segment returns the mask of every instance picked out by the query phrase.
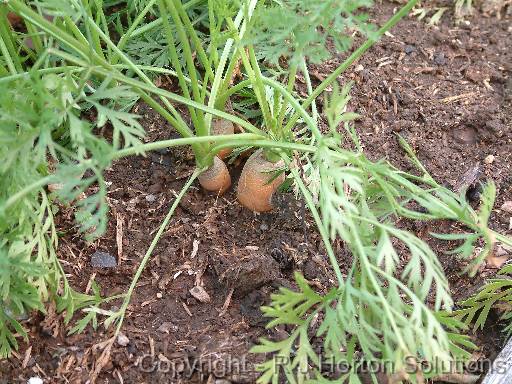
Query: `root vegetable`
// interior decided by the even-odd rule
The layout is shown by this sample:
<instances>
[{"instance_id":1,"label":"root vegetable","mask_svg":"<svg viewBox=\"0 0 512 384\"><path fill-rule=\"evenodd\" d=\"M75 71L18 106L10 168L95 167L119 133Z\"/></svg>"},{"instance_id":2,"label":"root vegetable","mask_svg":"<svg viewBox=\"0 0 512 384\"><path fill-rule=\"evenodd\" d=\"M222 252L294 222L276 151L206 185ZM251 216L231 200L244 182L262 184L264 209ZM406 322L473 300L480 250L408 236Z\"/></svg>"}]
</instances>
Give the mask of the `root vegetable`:
<instances>
[{"instance_id":1,"label":"root vegetable","mask_svg":"<svg viewBox=\"0 0 512 384\"><path fill-rule=\"evenodd\" d=\"M225 119L217 118L212 119L212 135L223 135L234 134L234 124L230 121ZM220 151L217 155L220 159L224 159L231 154L232 150L229 148L225 148Z\"/></svg>"},{"instance_id":2,"label":"root vegetable","mask_svg":"<svg viewBox=\"0 0 512 384\"><path fill-rule=\"evenodd\" d=\"M285 180L285 175L282 173L276 177L274 171L283 167L284 163L283 160L273 163L265 159L263 150L258 150L249 157L244 167L238 184L237 197L240 203L247 208L256 212L266 212L272 210L273 206L271 201L274 193L277 189Z\"/></svg>"},{"instance_id":3,"label":"root vegetable","mask_svg":"<svg viewBox=\"0 0 512 384\"><path fill-rule=\"evenodd\" d=\"M202 173L198 178L199 182L204 189L208 191L214 192L218 194L223 194L231 185L231 178L228 170L226 165L219 157L215 157L212 166Z\"/></svg>"},{"instance_id":4,"label":"root vegetable","mask_svg":"<svg viewBox=\"0 0 512 384\"><path fill-rule=\"evenodd\" d=\"M7 14L7 18L11 26L16 26L21 24L23 19L18 15L12 12L10 12Z\"/></svg>"}]
</instances>

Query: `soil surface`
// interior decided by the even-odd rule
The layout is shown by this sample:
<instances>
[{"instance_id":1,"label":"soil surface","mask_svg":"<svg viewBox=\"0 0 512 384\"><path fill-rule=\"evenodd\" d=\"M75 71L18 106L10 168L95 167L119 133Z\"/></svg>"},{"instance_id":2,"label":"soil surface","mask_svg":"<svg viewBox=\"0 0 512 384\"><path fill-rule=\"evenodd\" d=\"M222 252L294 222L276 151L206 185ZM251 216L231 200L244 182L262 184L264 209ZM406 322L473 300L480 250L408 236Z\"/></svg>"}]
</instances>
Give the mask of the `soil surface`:
<instances>
[{"instance_id":1,"label":"soil surface","mask_svg":"<svg viewBox=\"0 0 512 384\"><path fill-rule=\"evenodd\" d=\"M140 280L127 313L122 337L113 347L111 355L98 379L99 383L230 383L253 383L257 374L252 369L257 358L247 352L260 336L280 338L288 331L283 327L267 330L259 308L279 286L293 287L293 271L301 271L320 293L326 291L334 284L331 269L315 227L300 201L291 194L279 195L275 212L257 215L242 208L237 202L233 188L221 197L206 194L196 183L185 196L155 250ZM469 178L472 185L489 178L497 184L498 197L490 226L510 235L511 216L498 208L506 201L512 200L512 51L512 17L503 10L500 15L484 15L479 11L457 25L449 12L437 28L411 17L401 22L339 80L341 85L350 80L354 82L350 108L363 116L356 126L369 156L374 159L385 158L404 170L413 170L397 142L397 132L410 143L425 166L438 181L457 189ZM192 171L194 164L192 154L184 148L120 160L105 174L109 184L110 223L107 234L92 244L85 243L71 223L72 212L63 208L58 217L62 233L59 254L70 282L80 292L86 291L95 279L104 296L124 292L173 200ZM39 376L49 383L86 383L95 368L102 349L97 344L108 339L110 334L102 328L93 331L89 326L83 334L65 336L70 327L63 324L62 317L49 308L48 316L33 314L23 323L29 330L31 344L22 343L14 358L0 362L0 383L26 383L31 376ZM496 273L496 268L485 264L474 279L459 274L464 264L443 253L447 246L429 238L427 234L435 229L449 230L451 223L412 223L406 226L428 241L439 256L448 276L455 301L473 294L485 280ZM494 358L505 340L492 313L491 320L484 333L474 334L475 342L481 347L474 358ZM169 138L172 130L155 112L142 103L136 108L148 133L148 141ZM90 258L97 250L117 257L116 268L94 268ZM310 66L317 84L345 58L343 54L320 66ZM382 24L398 5L385 1L372 11L376 22ZM240 165L232 165L234 185L240 172ZM204 288L194 295L189 291L196 286ZM475 187L468 197L478 200ZM181 372L182 378L173 378L172 373ZM340 265L345 256L340 253Z\"/></svg>"}]
</instances>

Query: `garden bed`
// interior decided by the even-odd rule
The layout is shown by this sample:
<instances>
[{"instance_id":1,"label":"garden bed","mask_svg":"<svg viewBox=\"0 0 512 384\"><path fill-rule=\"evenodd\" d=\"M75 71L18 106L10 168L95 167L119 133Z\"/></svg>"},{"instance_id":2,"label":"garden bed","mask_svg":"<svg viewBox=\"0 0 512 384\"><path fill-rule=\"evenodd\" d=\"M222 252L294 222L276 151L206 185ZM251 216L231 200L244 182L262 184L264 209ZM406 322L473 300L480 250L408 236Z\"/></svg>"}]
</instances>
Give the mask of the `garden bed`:
<instances>
[{"instance_id":1,"label":"garden bed","mask_svg":"<svg viewBox=\"0 0 512 384\"><path fill-rule=\"evenodd\" d=\"M122 332L129 339L116 344L97 382L168 382L173 372L164 372L170 360L204 364L189 378L182 378L180 382L216 382L215 378L237 383L250 383L255 381L255 356L248 354L249 348L262 336L279 339L288 331L283 325L267 331L259 308L279 286L294 286L293 271L301 271L318 292L326 292L334 285L335 279L314 224L302 202L290 193L278 195L275 212L256 215L238 205L233 188L221 197L208 198L196 184L181 202L167 230L162 237L135 291ZM438 181L457 189L476 166L480 172L469 183L490 178L497 184L498 196L490 228L510 234L511 214L498 210L504 202L512 200L512 53L510 49L512 25L510 16L488 17L478 13L456 26L452 18L446 16L438 28L412 18L406 18L339 79L341 85L350 80L355 82L349 107L363 116L355 123L367 153L373 159L385 158L404 170L412 170L412 166L397 141L397 132L411 144L424 165ZM58 216L59 230L65 233L60 242L59 255L71 283L78 291L85 291L94 277L104 296L126 291L139 263L175 196L195 167L192 153L183 149L158 152L117 161L105 176L109 184L110 219L107 234L88 245L76 231L68 208L62 207ZM48 316L32 315L24 323L30 331L30 344L23 344L15 356L0 362L0 383L26 382L33 375L50 382L86 383L102 350L94 346L110 336L102 328L69 337L60 315L55 315L50 307ZM457 301L467 298L498 270L485 264L473 279L459 273L465 265L452 256L443 254L448 245L430 238L429 232L450 228L451 223L403 221L400 225L427 240L439 257L449 280L453 298ZM500 324L490 321L486 329L475 334L474 341L481 348L473 354L476 359L494 359L505 340ZM170 125L144 103L135 106L150 141L169 138ZM316 83L322 81L345 58L340 56L324 64L309 67ZM98 250L117 257L117 266L113 268L93 268L90 257ZM371 10L378 25L388 19L396 5L386 1ZM342 271L348 254L340 242L335 247ZM207 295L191 295L190 290L197 285L203 286ZM236 162L231 165L236 180L242 168ZM161 371L148 372L150 363L160 363ZM162 87L172 88L177 85L162 77ZM221 360L216 369L207 363Z\"/></svg>"}]
</instances>

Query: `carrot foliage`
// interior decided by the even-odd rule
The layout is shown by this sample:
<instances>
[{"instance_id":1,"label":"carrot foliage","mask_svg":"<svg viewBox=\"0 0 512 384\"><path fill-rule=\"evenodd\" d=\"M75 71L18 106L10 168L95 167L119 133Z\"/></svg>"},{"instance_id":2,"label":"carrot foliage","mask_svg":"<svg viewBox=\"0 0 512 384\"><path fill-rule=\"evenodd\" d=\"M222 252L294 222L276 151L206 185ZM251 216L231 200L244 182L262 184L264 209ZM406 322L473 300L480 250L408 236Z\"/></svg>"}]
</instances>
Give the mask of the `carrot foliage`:
<instances>
[{"instance_id":1,"label":"carrot foliage","mask_svg":"<svg viewBox=\"0 0 512 384\"><path fill-rule=\"evenodd\" d=\"M42 75L35 71L22 78L11 81L0 93L0 157L2 161L0 168L0 299L2 303L0 307L0 352L3 357L17 344L9 330L14 328L21 336L25 334L18 321L31 309L44 310L43 303L50 297L58 301L59 308L68 310L69 320L74 310L83 306L90 301L88 297L74 292L68 283L57 257L58 236L54 221L57 208L52 202L56 197L64 204L72 204L75 208L75 220L87 239L92 239L105 232L107 216L106 188L102 173L110 164L112 151L122 142L126 145L138 144L142 131L135 115L116 109L116 104L122 104L131 93L121 87L110 88L108 93L101 84L96 88L69 72L58 75L50 74ZM94 133L95 128L103 126L107 121L112 125L113 145ZM98 116L95 125L80 116L81 111L90 112L92 108ZM55 185L56 191L52 194L45 188L47 184ZM90 193L90 188L94 189L96 193Z\"/></svg>"},{"instance_id":2,"label":"carrot foliage","mask_svg":"<svg viewBox=\"0 0 512 384\"><path fill-rule=\"evenodd\" d=\"M254 45L258 57L277 65L284 58L293 64L299 64L303 57L307 57L309 62L318 63L325 61L332 56L328 45L333 43L338 52L345 52L351 47L352 39L346 30L358 30L366 34L373 32L375 27L367 22L366 13L360 11L365 7L371 6L372 2L368 0L349 1L337 0L316 1L312 0L286 0L284 1L276 2L269 6L261 6L257 8L252 21L252 27L246 39L246 43Z\"/></svg>"}]
</instances>

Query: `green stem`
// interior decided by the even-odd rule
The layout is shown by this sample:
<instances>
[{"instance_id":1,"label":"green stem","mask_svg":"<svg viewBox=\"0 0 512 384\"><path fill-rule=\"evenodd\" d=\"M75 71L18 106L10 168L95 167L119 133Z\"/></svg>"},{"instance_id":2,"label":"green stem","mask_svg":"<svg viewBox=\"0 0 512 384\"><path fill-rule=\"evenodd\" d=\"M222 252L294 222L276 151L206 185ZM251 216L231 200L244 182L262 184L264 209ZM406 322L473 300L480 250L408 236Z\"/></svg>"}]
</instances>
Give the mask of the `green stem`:
<instances>
[{"instance_id":1,"label":"green stem","mask_svg":"<svg viewBox=\"0 0 512 384\"><path fill-rule=\"evenodd\" d=\"M92 16L92 8L89 4L89 0L82 0L84 4L81 4L82 11L83 17L86 21L84 24L86 31L89 36L89 43L92 49L93 48L95 52L101 59L105 59L104 53L101 44L101 40L97 31L93 27L92 31L90 28L91 24L96 25Z\"/></svg>"},{"instance_id":2,"label":"green stem","mask_svg":"<svg viewBox=\"0 0 512 384\"><path fill-rule=\"evenodd\" d=\"M33 25L28 22L24 22L27 29L28 34L32 40L35 52L40 55L43 51L43 45L40 34L39 34L37 30Z\"/></svg>"},{"instance_id":3,"label":"green stem","mask_svg":"<svg viewBox=\"0 0 512 384\"><path fill-rule=\"evenodd\" d=\"M219 87L217 91L218 95L214 105L218 106L223 107L226 103L229 97L243 88L251 84L249 80L244 80L239 83L232 85L232 79L234 72L237 67L240 58L238 50L235 50L232 57L225 74L222 78ZM241 87L238 85L244 83Z\"/></svg>"},{"instance_id":4,"label":"green stem","mask_svg":"<svg viewBox=\"0 0 512 384\"><path fill-rule=\"evenodd\" d=\"M210 66L210 63L199 38L186 12L181 0L174 0L174 4L187 34L192 41L196 50L199 59L204 68L206 73L206 77L213 79L214 75Z\"/></svg>"},{"instance_id":5,"label":"green stem","mask_svg":"<svg viewBox=\"0 0 512 384\"><path fill-rule=\"evenodd\" d=\"M13 75L17 74L17 71L14 64L6 44L5 45L4 39L1 35L0 38L0 51L6 62L7 67L10 73Z\"/></svg>"},{"instance_id":6,"label":"green stem","mask_svg":"<svg viewBox=\"0 0 512 384\"><path fill-rule=\"evenodd\" d=\"M287 86L286 89L290 94L293 92L295 82L297 73L297 70L298 66L293 64L289 73ZM288 104L287 100L284 100L279 111L276 111L279 117L278 118L278 126L282 128L288 105ZM280 132L283 133L283 131Z\"/></svg>"},{"instance_id":7,"label":"green stem","mask_svg":"<svg viewBox=\"0 0 512 384\"><path fill-rule=\"evenodd\" d=\"M226 97L221 96L218 100L217 97L218 94L223 94L229 86L234 71L238 63L239 57L238 50L234 50L229 64L225 74L224 73L225 65L232 48L235 41L233 38L227 40L223 50L219 64L216 70L216 76L212 85L211 94L208 105L211 107L216 107L223 110L228 99L229 95ZM251 0L248 5L248 8L246 14L248 19L244 19L244 9L240 9L233 23L231 24L232 32L237 34L238 40L242 39L245 33L248 21L251 18L257 3L257 0Z\"/></svg>"},{"instance_id":8,"label":"green stem","mask_svg":"<svg viewBox=\"0 0 512 384\"><path fill-rule=\"evenodd\" d=\"M8 198L3 205L0 206L0 218L5 213L7 209L8 209L20 199L37 189L38 189L52 182L54 175L48 175L36 181L20 190L13 195Z\"/></svg>"},{"instance_id":9,"label":"green stem","mask_svg":"<svg viewBox=\"0 0 512 384\"><path fill-rule=\"evenodd\" d=\"M87 70L87 68L80 67L74 66L64 66L60 67L55 67L38 69L37 71L41 74L54 73L58 73L65 72L69 70L72 73L77 73L82 72ZM0 78L0 84L7 83L20 79L30 77L30 72L25 72L7 76Z\"/></svg>"},{"instance_id":10,"label":"green stem","mask_svg":"<svg viewBox=\"0 0 512 384\"><path fill-rule=\"evenodd\" d=\"M345 282L340 269L339 264L331 244L328 232L323 223L317 208L314 202L310 192L304 183L296 167L290 167L291 161L286 155L282 154L281 156L290 170L291 173L301 192L314 219L320 234L331 264L337 278L339 287L340 288L344 287Z\"/></svg>"},{"instance_id":11,"label":"green stem","mask_svg":"<svg viewBox=\"0 0 512 384\"><path fill-rule=\"evenodd\" d=\"M208 48L214 66L218 66L218 55L216 41L218 34L220 34L220 25L217 30L217 21L215 16L214 7L215 5L212 0L207 0L208 4L207 5L208 9L209 21L209 28L210 44Z\"/></svg>"},{"instance_id":12,"label":"green stem","mask_svg":"<svg viewBox=\"0 0 512 384\"><path fill-rule=\"evenodd\" d=\"M247 87L251 85L251 81L249 80L243 80L235 85L224 91L224 89L219 95L216 102L216 107L221 108L227 101L232 95Z\"/></svg>"},{"instance_id":13,"label":"green stem","mask_svg":"<svg viewBox=\"0 0 512 384\"><path fill-rule=\"evenodd\" d=\"M10 73L8 69L1 64L0 65L0 82L2 79L2 77L8 76Z\"/></svg>"},{"instance_id":14,"label":"green stem","mask_svg":"<svg viewBox=\"0 0 512 384\"><path fill-rule=\"evenodd\" d=\"M307 88L308 93L310 96L313 92L313 90L311 80L307 66L307 64L305 58L302 58L301 65L301 71L303 72ZM316 101L314 100L313 99L311 109L312 107L313 118L316 123L318 123L319 119L319 117L316 105Z\"/></svg>"},{"instance_id":15,"label":"green stem","mask_svg":"<svg viewBox=\"0 0 512 384\"><path fill-rule=\"evenodd\" d=\"M202 103L200 90L198 84L197 71L194 64L193 55L186 31L182 21L178 13L175 0L165 0L168 9L175 24L182 47L189 75L191 82L192 94L195 101L199 103ZM195 124L195 131L197 135L208 135L208 131L204 119L204 115L202 111L197 113L197 118Z\"/></svg>"},{"instance_id":16,"label":"green stem","mask_svg":"<svg viewBox=\"0 0 512 384\"><path fill-rule=\"evenodd\" d=\"M22 17L45 32L53 36L79 55L87 61L91 60L96 64L102 65L102 59L95 54L88 45L83 44L74 38L65 33L55 24L51 23L46 19L34 11L23 2L20 0L9 0L9 6Z\"/></svg>"},{"instance_id":17,"label":"green stem","mask_svg":"<svg viewBox=\"0 0 512 384\"><path fill-rule=\"evenodd\" d=\"M201 143L220 142L224 141L245 143L251 140L260 140L264 138L264 136L248 133L243 134L222 135L210 136L197 136L193 137L172 139L153 142L139 145L119 150L113 154L113 159L139 154L149 151L171 147L189 145Z\"/></svg>"},{"instance_id":18,"label":"green stem","mask_svg":"<svg viewBox=\"0 0 512 384\"><path fill-rule=\"evenodd\" d=\"M303 118L305 122L310 128L315 137L320 141L322 134L316 123L307 112L300 104L298 100L285 89L281 84L274 80L262 76L262 82L270 86L279 91L295 110L298 115Z\"/></svg>"},{"instance_id":19,"label":"green stem","mask_svg":"<svg viewBox=\"0 0 512 384\"><path fill-rule=\"evenodd\" d=\"M253 85L256 97L261 108L267 130L272 130L273 125L268 104L266 100L263 84L260 77L258 77L259 69L257 62L255 67L253 68L254 63L251 65L252 55L251 58L247 55L238 35L237 32L238 31L233 22L230 18L226 18L229 27L235 36L235 40L238 45L238 51L240 55L247 74L252 85Z\"/></svg>"},{"instance_id":20,"label":"green stem","mask_svg":"<svg viewBox=\"0 0 512 384\"><path fill-rule=\"evenodd\" d=\"M240 41L243 37L247 29L247 24L251 19L258 1L259 0L250 0L246 8L242 7L239 11L233 23L235 28L232 32L237 33L237 41ZM229 65L227 69L222 82L218 91L220 94L225 93L230 85L233 73L237 65L240 58L237 49L235 49ZM236 39L231 38L226 41L223 53L223 56L227 57ZM216 105L223 107L228 98L223 101L221 99ZM216 75L222 75L218 69ZM227 21L229 27L229 18ZM238 32L238 27L241 30ZM224 68L223 64L222 68Z\"/></svg>"},{"instance_id":21,"label":"green stem","mask_svg":"<svg viewBox=\"0 0 512 384\"><path fill-rule=\"evenodd\" d=\"M128 38L134 38L160 26L163 22L163 18L159 16L159 18L146 24L135 30L130 33L125 41L125 43L128 41ZM188 9L204 1L205 0L191 0L182 6L186 9ZM124 43L123 45L118 48L122 49L123 48L125 44ZM128 33L130 31L127 31L127 35Z\"/></svg>"},{"instance_id":22,"label":"green stem","mask_svg":"<svg viewBox=\"0 0 512 384\"><path fill-rule=\"evenodd\" d=\"M0 5L0 50L6 62L8 69L13 74L23 71L23 69L16 50L12 40L11 31L9 25L10 25L7 18L7 10L5 6Z\"/></svg>"},{"instance_id":23,"label":"green stem","mask_svg":"<svg viewBox=\"0 0 512 384\"><path fill-rule=\"evenodd\" d=\"M87 40L73 20L68 16L64 16L63 19L64 24L67 29L71 32L76 39L86 46L89 44Z\"/></svg>"},{"instance_id":24,"label":"green stem","mask_svg":"<svg viewBox=\"0 0 512 384\"><path fill-rule=\"evenodd\" d=\"M184 97L190 100L190 93L188 84L193 84L193 80L189 83L186 82L185 77L183 73L181 63L179 59L173 34L170 24L168 20L168 15L167 8L165 4L164 0L159 0L158 6L163 18L163 24L166 37L168 43L169 55L170 61L175 69L178 79L178 83L182 91ZM188 107L191 119L195 127L199 126L199 122L197 114L195 109L191 107Z\"/></svg>"},{"instance_id":25,"label":"green stem","mask_svg":"<svg viewBox=\"0 0 512 384\"><path fill-rule=\"evenodd\" d=\"M174 118L175 117L159 104L159 103L146 93L142 91L137 91L142 99L159 114L167 120L178 132L182 136L186 138L189 137L194 137L193 133L189 130L183 130L181 124Z\"/></svg>"},{"instance_id":26,"label":"green stem","mask_svg":"<svg viewBox=\"0 0 512 384\"><path fill-rule=\"evenodd\" d=\"M250 62L252 66L254 72L254 76L256 83L254 84L256 88L258 88L261 95L261 99L260 106L267 126L270 130L275 132L277 137L279 137L275 131L277 128L275 122L270 112L270 107L266 97L266 94L262 79L263 79L259 65L256 58L255 52L253 46L249 46L248 49Z\"/></svg>"},{"instance_id":27,"label":"green stem","mask_svg":"<svg viewBox=\"0 0 512 384\"><path fill-rule=\"evenodd\" d=\"M268 161L274 162L279 160L279 155L275 157L274 150L278 149L290 151L296 151L306 153L314 153L317 151L317 147L308 145L282 141L278 141L269 139L260 139L258 140L243 141L223 142L218 145L213 146L208 156L208 160L212 159L221 150L226 148L245 147L262 148L270 150L265 153L265 155Z\"/></svg>"},{"instance_id":28,"label":"green stem","mask_svg":"<svg viewBox=\"0 0 512 384\"><path fill-rule=\"evenodd\" d=\"M144 153L149 151L172 147L190 145L197 143L220 143L213 147L207 157L211 161L220 149L234 147L243 147L250 146L260 148L268 148L288 150L311 153L315 153L317 148L313 146L302 144L286 142L281 142L264 138L262 136L249 133L222 135L209 136L205 136L164 140L140 145L119 150L112 155L113 160L128 156Z\"/></svg>"},{"instance_id":29,"label":"green stem","mask_svg":"<svg viewBox=\"0 0 512 384\"><path fill-rule=\"evenodd\" d=\"M151 9L153 7L157 0L150 0L141 12L135 19L134 21L120 39L117 45L118 49L122 51L124 47L131 37L138 25L144 21L146 15ZM120 57L116 54L111 57L111 63L114 64L118 63Z\"/></svg>"},{"instance_id":30,"label":"green stem","mask_svg":"<svg viewBox=\"0 0 512 384\"><path fill-rule=\"evenodd\" d=\"M132 280L129 288L122 305L118 313L119 317L116 330L116 336L120 331L123 323L127 308L139 279L156 246L174 213L175 210L189 188L202 171L203 170L196 169L175 199L167 215L160 226L140 264Z\"/></svg>"},{"instance_id":31,"label":"green stem","mask_svg":"<svg viewBox=\"0 0 512 384\"><path fill-rule=\"evenodd\" d=\"M87 68L76 66L60 66L62 67L37 68L38 72L43 74L50 73L62 73L68 71L71 73L77 73L82 72L87 70ZM137 65L140 70L164 74L170 75L177 78L178 76L176 72L172 70L165 68ZM0 84L3 83L8 82L30 76L30 72L24 72L13 75L6 76L0 79ZM130 67L124 64L117 64L113 66L117 69L128 69L132 67ZM49 51L45 51L38 57L38 62L41 62L42 55L47 55ZM189 78L185 77L185 81L190 82ZM35 65L31 68L31 72L34 69Z\"/></svg>"},{"instance_id":32,"label":"green stem","mask_svg":"<svg viewBox=\"0 0 512 384\"><path fill-rule=\"evenodd\" d=\"M495 239L508 246L512 246L512 239L508 237L496 232L492 230L489 231L494 235Z\"/></svg>"},{"instance_id":33,"label":"green stem","mask_svg":"<svg viewBox=\"0 0 512 384\"><path fill-rule=\"evenodd\" d=\"M100 20L98 24L101 24L103 27L103 31L107 36L109 33L108 24L102 7L98 7L98 14L99 20ZM107 46L108 53L107 51L107 55L109 63L112 63L112 55L111 48Z\"/></svg>"}]
</instances>

